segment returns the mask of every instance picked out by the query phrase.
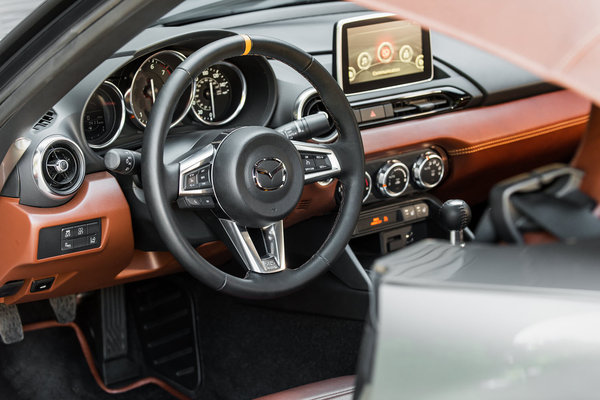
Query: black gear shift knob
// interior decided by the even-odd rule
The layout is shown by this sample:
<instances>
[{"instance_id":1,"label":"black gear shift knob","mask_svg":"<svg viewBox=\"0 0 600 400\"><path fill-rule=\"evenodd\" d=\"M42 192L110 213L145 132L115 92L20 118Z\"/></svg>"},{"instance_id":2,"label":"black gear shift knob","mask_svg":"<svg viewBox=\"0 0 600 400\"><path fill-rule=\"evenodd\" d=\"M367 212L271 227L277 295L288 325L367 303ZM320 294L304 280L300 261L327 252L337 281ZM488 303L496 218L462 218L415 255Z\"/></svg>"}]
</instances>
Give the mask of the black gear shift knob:
<instances>
[{"instance_id":1,"label":"black gear shift knob","mask_svg":"<svg viewBox=\"0 0 600 400\"><path fill-rule=\"evenodd\" d=\"M465 201L457 199L453 199L445 202L439 210L439 216L441 224L450 231L450 240L452 244L457 244L464 245L463 236L463 230L467 227L471 220L471 209Z\"/></svg>"}]
</instances>

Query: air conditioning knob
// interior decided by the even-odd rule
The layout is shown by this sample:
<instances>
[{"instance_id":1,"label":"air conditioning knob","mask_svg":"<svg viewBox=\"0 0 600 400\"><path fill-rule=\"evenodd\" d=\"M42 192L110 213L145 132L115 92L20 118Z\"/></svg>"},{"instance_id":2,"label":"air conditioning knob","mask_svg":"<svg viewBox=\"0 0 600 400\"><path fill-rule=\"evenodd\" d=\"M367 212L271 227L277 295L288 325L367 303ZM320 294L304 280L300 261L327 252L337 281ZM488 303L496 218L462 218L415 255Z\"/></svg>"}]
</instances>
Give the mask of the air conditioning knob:
<instances>
[{"instance_id":1,"label":"air conditioning knob","mask_svg":"<svg viewBox=\"0 0 600 400\"><path fill-rule=\"evenodd\" d=\"M407 188L409 179L409 171L407 166L403 163L397 160L388 160L379 170L377 174L377 186L382 195L389 197L397 197L403 194Z\"/></svg>"},{"instance_id":2,"label":"air conditioning knob","mask_svg":"<svg viewBox=\"0 0 600 400\"><path fill-rule=\"evenodd\" d=\"M423 189L430 189L435 187L440 183L444 176L445 170L444 163L440 155L433 151L427 151L419 157L413 166L413 178L417 186Z\"/></svg>"}]
</instances>

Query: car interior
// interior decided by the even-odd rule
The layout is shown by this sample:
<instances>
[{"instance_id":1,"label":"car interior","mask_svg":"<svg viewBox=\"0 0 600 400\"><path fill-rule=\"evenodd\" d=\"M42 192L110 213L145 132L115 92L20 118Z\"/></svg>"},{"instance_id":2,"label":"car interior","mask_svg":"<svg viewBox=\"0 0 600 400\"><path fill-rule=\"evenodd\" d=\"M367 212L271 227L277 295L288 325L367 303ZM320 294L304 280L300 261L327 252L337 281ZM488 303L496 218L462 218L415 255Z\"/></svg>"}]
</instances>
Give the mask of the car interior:
<instances>
[{"instance_id":1,"label":"car interior","mask_svg":"<svg viewBox=\"0 0 600 400\"><path fill-rule=\"evenodd\" d=\"M396 361L421 373L418 356L406 362L399 347L385 347L403 328L398 316L421 310L417 319L435 315L425 298L412 294L408 279L443 281L444 285L481 284L599 290L595 269L600 223L594 213L600 194L590 163L600 142L591 127L598 116L589 98L544 79L491 52L420 23L411 15L392 14L347 1L89 1L47 0L0 42L0 140L0 397L10 399L310 399L397 399L403 385L409 398L431 398L394 377Z\"/></svg>"}]
</instances>

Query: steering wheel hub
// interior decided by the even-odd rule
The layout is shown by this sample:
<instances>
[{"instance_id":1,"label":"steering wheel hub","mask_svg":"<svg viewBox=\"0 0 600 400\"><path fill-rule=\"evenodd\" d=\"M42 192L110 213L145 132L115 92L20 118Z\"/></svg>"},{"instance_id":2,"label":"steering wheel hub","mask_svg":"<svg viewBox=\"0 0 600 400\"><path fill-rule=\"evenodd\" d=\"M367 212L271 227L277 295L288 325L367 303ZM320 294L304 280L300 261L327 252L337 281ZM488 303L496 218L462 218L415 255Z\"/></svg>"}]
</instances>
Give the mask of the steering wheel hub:
<instances>
[{"instance_id":1,"label":"steering wheel hub","mask_svg":"<svg viewBox=\"0 0 600 400\"><path fill-rule=\"evenodd\" d=\"M271 129L263 127L243 127L232 132L221 142L216 151L213 164L213 183L215 196L222 209L231 219L244 226L257 228L267 226L282 219L291 213L300 199L304 184L304 173L299 153L291 142L282 135Z\"/></svg>"}]
</instances>

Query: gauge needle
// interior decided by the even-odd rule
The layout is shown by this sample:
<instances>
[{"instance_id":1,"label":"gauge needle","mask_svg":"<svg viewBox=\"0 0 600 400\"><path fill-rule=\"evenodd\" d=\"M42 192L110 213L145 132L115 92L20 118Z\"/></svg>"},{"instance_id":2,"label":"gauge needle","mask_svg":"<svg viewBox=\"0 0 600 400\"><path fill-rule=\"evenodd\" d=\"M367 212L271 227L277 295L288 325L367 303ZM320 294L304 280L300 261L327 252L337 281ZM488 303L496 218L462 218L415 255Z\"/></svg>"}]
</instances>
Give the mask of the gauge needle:
<instances>
[{"instance_id":1,"label":"gauge needle","mask_svg":"<svg viewBox=\"0 0 600 400\"><path fill-rule=\"evenodd\" d=\"M151 85L152 101L154 104L155 102L155 91L153 79L150 80Z\"/></svg>"},{"instance_id":2,"label":"gauge needle","mask_svg":"<svg viewBox=\"0 0 600 400\"><path fill-rule=\"evenodd\" d=\"M213 85L212 82L209 82L210 90L211 105L213 116L214 119L216 114L215 108L214 99Z\"/></svg>"}]
</instances>

